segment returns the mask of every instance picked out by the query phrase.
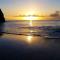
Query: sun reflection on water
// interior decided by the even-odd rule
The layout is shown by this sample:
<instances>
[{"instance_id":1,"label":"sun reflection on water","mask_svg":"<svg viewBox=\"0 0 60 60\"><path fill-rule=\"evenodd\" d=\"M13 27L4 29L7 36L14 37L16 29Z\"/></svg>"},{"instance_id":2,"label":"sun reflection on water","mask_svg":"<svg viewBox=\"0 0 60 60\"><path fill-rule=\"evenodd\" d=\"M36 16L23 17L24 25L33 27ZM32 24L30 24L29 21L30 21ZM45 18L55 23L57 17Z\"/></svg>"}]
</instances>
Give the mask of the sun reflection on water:
<instances>
[{"instance_id":1,"label":"sun reflection on water","mask_svg":"<svg viewBox=\"0 0 60 60\"><path fill-rule=\"evenodd\" d=\"M32 26L33 24L32 25L32 21L31 19L29 25Z\"/></svg>"},{"instance_id":2,"label":"sun reflection on water","mask_svg":"<svg viewBox=\"0 0 60 60\"><path fill-rule=\"evenodd\" d=\"M27 42L30 43L32 42L32 36L27 36Z\"/></svg>"}]
</instances>

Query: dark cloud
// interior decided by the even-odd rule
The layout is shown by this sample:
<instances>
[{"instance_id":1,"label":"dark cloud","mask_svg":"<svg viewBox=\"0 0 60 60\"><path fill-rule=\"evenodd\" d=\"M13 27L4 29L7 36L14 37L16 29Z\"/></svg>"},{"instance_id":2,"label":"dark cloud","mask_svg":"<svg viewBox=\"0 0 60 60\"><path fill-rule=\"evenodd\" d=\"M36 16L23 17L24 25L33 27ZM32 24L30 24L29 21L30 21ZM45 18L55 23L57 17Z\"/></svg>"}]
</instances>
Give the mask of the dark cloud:
<instances>
[{"instance_id":1,"label":"dark cloud","mask_svg":"<svg viewBox=\"0 0 60 60\"><path fill-rule=\"evenodd\" d=\"M60 11L56 11L56 12L50 15L52 17L60 17Z\"/></svg>"}]
</instances>

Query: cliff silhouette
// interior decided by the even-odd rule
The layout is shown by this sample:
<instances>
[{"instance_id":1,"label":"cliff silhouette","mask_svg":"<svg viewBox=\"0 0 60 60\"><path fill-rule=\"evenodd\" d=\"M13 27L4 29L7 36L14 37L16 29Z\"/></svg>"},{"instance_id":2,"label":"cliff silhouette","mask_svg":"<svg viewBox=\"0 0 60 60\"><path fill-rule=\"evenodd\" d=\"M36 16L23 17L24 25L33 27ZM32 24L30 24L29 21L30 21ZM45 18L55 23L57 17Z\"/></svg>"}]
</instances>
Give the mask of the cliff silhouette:
<instances>
[{"instance_id":1,"label":"cliff silhouette","mask_svg":"<svg viewBox=\"0 0 60 60\"><path fill-rule=\"evenodd\" d=\"M4 15L1 9L0 10L0 36L1 36L4 34L2 33L4 29L4 24L5 20Z\"/></svg>"},{"instance_id":2,"label":"cliff silhouette","mask_svg":"<svg viewBox=\"0 0 60 60\"><path fill-rule=\"evenodd\" d=\"M4 23L5 21L4 15L1 9L0 10L0 23Z\"/></svg>"}]
</instances>

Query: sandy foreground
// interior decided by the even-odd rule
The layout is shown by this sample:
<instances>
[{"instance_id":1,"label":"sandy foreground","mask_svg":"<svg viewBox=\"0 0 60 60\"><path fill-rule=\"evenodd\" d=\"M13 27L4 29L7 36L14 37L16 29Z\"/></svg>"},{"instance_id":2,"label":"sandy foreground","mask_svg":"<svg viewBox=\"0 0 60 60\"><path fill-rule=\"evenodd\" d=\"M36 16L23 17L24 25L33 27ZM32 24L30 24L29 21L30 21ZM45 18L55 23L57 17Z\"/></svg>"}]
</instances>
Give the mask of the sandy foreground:
<instances>
[{"instance_id":1,"label":"sandy foreground","mask_svg":"<svg viewBox=\"0 0 60 60\"><path fill-rule=\"evenodd\" d=\"M26 36L19 35L15 35L7 34L9 35L5 34L1 37L0 38L0 60L6 60L4 59L9 60L21 60L19 59L24 60L41 60L39 59L43 60L45 59L48 60L56 60L60 59L60 39L44 39L40 37L32 36L34 37ZM33 41L30 41L31 40Z\"/></svg>"}]
</instances>

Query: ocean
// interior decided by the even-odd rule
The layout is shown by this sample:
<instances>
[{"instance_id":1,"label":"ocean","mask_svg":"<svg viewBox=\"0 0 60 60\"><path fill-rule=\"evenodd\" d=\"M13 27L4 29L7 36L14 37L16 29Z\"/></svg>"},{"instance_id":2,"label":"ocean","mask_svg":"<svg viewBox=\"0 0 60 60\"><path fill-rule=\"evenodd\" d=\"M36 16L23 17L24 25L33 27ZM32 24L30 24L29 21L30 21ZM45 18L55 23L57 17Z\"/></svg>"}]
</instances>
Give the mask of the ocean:
<instances>
[{"instance_id":1,"label":"ocean","mask_svg":"<svg viewBox=\"0 0 60 60\"><path fill-rule=\"evenodd\" d=\"M1 58L3 55L5 59L7 56L8 60L9 58L13 58L15 60L15 59L20 60L21 59L22 60L26 60L24 59L29 60L29 59L34 60L41 60L39 59L44 60L44 59L47 60L56 60L60 59L60 20L32 20L34 21L30 20L23 20L17 21L19 20L16 20L12 21L7 21L5 22L3 27L2 28L2 35L0 37L0 50L1 56L0 54Z\"/></svg>"},{"instance_id":2,"label":"ocean","mask_svg":"<svg viewBox=\"0 0 60 60\"><path fill-rule=\"evenodd\" d=\"M30 21L26 20L19 20L21 21L15 20L17 21L9 21L5 22L4 31L7 33L15 34L19 35L17 34L28 35L37 35L35 36L39 35L43 37L45 36L48 37L50 32L52 36L53 34L53 37L57 34L58 35L60 34L58 34L60 26L60 21L58 20L51 20L53 21L49 20L34 20L32 21L28 20ZM56 34L54 35L55 32ZM59 37L60 37L60 36L56 36Z\"/></svg>"}]
</instances>

